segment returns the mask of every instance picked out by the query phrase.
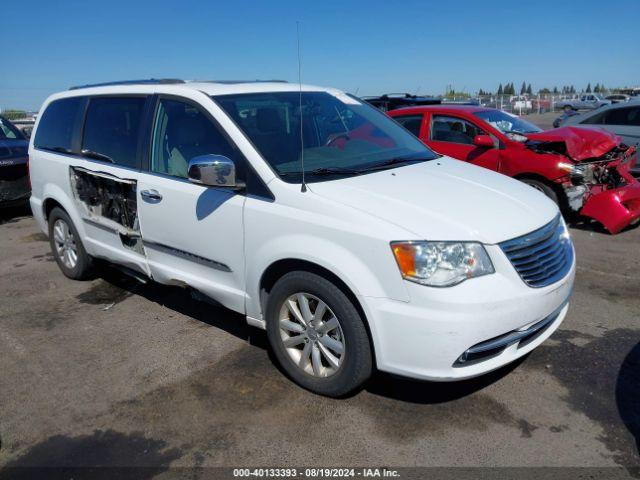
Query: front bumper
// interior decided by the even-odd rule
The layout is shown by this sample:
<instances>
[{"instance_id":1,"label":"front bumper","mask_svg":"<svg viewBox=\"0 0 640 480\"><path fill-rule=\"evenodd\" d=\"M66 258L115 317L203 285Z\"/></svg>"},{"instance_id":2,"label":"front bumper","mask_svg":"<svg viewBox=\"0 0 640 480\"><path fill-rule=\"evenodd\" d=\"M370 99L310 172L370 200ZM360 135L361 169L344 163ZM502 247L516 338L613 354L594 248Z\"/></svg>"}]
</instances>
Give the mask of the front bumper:
<instances>
[{"instance_id":1,"label":"front bumper","mask_svg":"<svg viewBox=\"0 0 640 480\"><path fill-rule=\"evenodd\" d=\"M528 353L542 343L555 331L565 318L575 274L575 259L567 276L553 284L542 288L531 288L524 283L498 246L486 246L494 264L496 273L470 280L450 288L432 288L406 282L411 299L407 303L387 299L366 297L361 299L371 329L378 368L383 371L420 379L438 381L452 381L478 376L501 367ZM458 360L469 349L482 343L514 332L525 330L555 314L554 318L538 332L522 342L517 339L504 345L490 355L464 362Z\"/></svg>"},{"instance_id":2,"label":"front bumper","mask_svg":"<svg viewBox=\"0 0 640 480\"><path fill-rule=\"evenodd\" d=\"M5 206L23 201L29 198L30 190L29 179L25 165L8 166L0 167L0 205Z\"/></svg>"},{"instance_id":3,"label":"front bumper","mask_svg":"<svg viewBox=\"0 0 640 480\"><path fill-rule=\"evenodd\" d=\"M585 203L580 212L581 215L591 218L599 222L612 234L618 233L625 228L630 225L640 221L640 182L635 181L619 188L604 191L591 196Z\"/></svg>"}]
</instances>

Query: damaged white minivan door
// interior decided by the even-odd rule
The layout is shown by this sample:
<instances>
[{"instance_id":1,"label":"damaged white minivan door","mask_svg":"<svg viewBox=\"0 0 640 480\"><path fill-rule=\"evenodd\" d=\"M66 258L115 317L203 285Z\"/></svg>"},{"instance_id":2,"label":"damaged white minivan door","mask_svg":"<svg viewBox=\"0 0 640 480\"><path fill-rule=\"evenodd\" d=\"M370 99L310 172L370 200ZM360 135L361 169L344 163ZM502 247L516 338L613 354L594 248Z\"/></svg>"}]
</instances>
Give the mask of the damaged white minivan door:
<instances>
[{"instance_id":1,"label":"damaged white minivan door","mask_svg":"<svg viewBox=\"0 0 640 480\"><path fill-rule=\"evenodd\" d=\"M149 271L141 239L137 194L137 183L139 171L143 119L148 100L147 95L130 95L126 96L101 96L89 98L79 140L82 157L69 160L69 176L71 192L82 220L88 249L93 255L105 258L115 263L149 275Z\"/></svg>"},{"instance_id":2,"label":"damaged white minivan door","mask_svg":"<svg viewBox=\"0 0 640 480\"><path fill-rule=\"evenodd\" d=\"M242 213L245 197L228 188L218 188L194 183L188 179L188 162L195 158L216 155L233 160L240 154L223 133L211 114L195 101L187 98L159 95L154 106L151 141L147 168L143 167L138 180L138 205L143 243L152 277L163 283L189 286L233 310L244 311L245 300L244 287L244 266Z\"/></svg>"}]
</instances>

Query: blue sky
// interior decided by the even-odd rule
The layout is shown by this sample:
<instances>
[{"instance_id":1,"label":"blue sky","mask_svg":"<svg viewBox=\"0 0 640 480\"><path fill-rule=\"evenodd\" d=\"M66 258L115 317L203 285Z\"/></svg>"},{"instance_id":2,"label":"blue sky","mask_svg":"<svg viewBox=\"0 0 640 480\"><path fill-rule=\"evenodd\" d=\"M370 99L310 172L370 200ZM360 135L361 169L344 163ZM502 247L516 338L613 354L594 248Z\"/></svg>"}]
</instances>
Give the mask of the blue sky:
<instances>
[{"instance_id":1,"label":"blue sky","mask_svg":"<svg viewBox=\"0 0 640 480\"><path fill-rule=\"evenodd\" d=\"M302 23L303 82L336 87L361 95L395 92L441 93L449 83L459 91L495 90L499 82L531 83L535 89L573 83L579 90L589 82L615 86L640 84L638 0L562 2L558 1L386 1L225 1L75 1L4 1L0 31L0 107L37 109L48 95L76 84L125 79L172 77L191 79L297 79L295 31L297 19Z\"/></svg>"}]
</instances>

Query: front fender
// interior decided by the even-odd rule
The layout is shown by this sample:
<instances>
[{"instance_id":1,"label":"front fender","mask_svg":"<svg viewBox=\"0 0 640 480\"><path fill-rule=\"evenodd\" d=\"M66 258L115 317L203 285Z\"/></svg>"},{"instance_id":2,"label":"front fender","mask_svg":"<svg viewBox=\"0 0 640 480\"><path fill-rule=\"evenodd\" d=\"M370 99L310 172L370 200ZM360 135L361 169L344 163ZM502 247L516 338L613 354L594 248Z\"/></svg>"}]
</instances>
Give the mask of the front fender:
<instances>
[{"instance_id":1,"label":"front fender","mask_svg":"<svg viewBox=\"0 0 640 480\"><path fill-rule=\"evenodd\" d=\"M370 297L391 298L402 301L410 301L389 245L382 258L375 258L375 261L367 263L362 256L335 242L317 236L302 234L291 234L277 237L261 244L247 260L247 273L246 277L248 294L247 315L254 318L263 318L259 298L260 283L263 273L275 262L288 259L301 260L313 263L330 271L341 279L357 297ZM372 247L366 253L379 257L379 249Z\"/></svg>"}]
</instances>

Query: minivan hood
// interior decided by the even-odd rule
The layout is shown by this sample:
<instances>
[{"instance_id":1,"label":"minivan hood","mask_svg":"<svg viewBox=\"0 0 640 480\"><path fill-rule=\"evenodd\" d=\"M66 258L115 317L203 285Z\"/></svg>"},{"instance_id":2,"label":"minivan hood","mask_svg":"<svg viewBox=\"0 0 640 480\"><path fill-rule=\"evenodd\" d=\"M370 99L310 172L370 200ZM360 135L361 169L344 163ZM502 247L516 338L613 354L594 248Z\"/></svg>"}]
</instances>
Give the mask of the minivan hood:
<instances>
[{"instance_id":1,"label":"minivan hood","mask_svg":"<svg viewBox=\"0 0 640 480\"><path fill-rule=\"evenodd\" d=\"M420 239L433 240L454 240L477 241L492 244L516 237L532 231L551 221L558 213L558 207L543 194L520 182L489 170L446 157L434 160L354 177L310 184L309 189L314 193L336 202L360 210L364 213L383 219L411 233ZM391 238L388 240L403 240L403 238Z\"/></svg>"},{"instance_id":2,"label":"minivan hood","mask_svg":"<svg viewBox=\"0 0 640 480\"><path fill-rule=\"evenodd\" d=\"M598 127L581 127L567 126L551 130L535 133L527 133L526 137L531 141L537 142L564 143L566 148L566 154L572 159L578 162L589 158L596 158L605 154L621 143L621 139L613 133Z\"/></svg>"}]
</instances>

